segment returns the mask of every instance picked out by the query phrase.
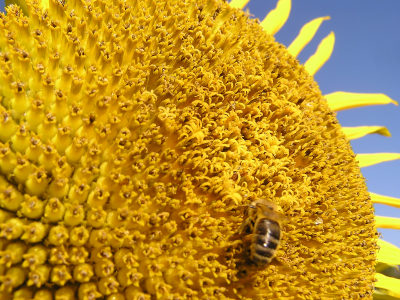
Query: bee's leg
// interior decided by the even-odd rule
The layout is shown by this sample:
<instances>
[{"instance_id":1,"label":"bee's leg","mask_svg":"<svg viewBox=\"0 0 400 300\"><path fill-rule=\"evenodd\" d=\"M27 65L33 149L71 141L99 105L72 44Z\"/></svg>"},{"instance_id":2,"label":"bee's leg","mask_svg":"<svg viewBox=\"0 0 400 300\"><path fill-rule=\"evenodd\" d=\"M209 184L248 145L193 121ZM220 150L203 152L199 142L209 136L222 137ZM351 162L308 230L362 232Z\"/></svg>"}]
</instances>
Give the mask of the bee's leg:
<instances>
[{"instance_id":1,"label":"bee's leg","mask_svg":"<svg viewBox=\"0 0 400 300\"><path fill-rule=\"evenodd\" d=\"M239 230L239 233L242 234L247 234L251 233L252 229L252 221L250 217L247 217L243 222Z\"/></svg>"}]
</instances>

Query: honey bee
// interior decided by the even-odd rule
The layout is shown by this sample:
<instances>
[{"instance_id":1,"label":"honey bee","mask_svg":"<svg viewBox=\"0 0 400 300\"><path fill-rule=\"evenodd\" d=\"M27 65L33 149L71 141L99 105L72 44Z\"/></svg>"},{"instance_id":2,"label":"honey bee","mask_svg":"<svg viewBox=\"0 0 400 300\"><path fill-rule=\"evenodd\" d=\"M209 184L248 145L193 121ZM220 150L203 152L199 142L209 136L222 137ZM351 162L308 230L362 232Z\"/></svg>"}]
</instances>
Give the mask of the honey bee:
<instances>
[{"instance_id":1,"label":"honey bee","mask_svg":"<svg viewBox=\"0 0 400 300\"><path fill-rule=\"evenodd\" d=\"M259 266L265 265L271 262L274 257L280 242L281 236L281 216L276 210L276 206L272 203L264 199L260 199L251 203L247 208L245 212L245 219L241 227L241 232L247 234L245 239L250 241L250 260L254 263Z\"/></svg>"}]
</instances>

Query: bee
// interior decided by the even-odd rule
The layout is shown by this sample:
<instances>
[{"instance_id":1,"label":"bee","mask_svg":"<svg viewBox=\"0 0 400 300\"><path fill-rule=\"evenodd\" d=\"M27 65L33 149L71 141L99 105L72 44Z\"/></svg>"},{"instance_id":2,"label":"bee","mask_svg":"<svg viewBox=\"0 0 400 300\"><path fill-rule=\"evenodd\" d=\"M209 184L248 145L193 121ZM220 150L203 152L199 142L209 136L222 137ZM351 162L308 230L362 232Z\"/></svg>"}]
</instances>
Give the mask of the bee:
<instances>
[{"instance_id":1,"label":"bee","mask_svg":"<svg viewBox=\"0 0 400 300\"><path fill-rule=\"evenodd\" d=\"M264 199L260 199L251 203L247 208L245 212L245 219L241 227L241 232L247 234L245 239L250 241L250 260L254 263L259 266L265 265L271 262L275 255L277 249L278 249L281 237L281 216L276 210L276 206L272 203Z\"/></svg>"}]
</instances>

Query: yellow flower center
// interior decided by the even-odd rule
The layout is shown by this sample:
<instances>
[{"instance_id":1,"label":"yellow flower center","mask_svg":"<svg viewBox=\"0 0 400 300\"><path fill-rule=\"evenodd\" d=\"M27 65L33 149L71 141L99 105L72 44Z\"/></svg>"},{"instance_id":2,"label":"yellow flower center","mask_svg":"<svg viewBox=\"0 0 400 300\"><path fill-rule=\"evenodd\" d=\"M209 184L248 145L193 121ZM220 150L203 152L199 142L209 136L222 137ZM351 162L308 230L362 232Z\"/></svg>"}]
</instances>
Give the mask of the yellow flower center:
<instances>
[{"instance_id":1,"label":"yellow flower center","mask_svg":"<svg viewBox=\"0 0 400 300\"><path fill-rule=\"evenodd\" d=\"M36 299L63 296L67 298L92 299L109 296L115 299L256 298L354 298L371 295L374 272L376 239L372 205L352 151L337 122L313 79L289 52L243 13L230 7L223 1L93 1L70 0L66 2L50 1L47 11L37 2L27 2L28 17L15 6L10 6L6 15L1 15L0 54L1 81L0 134L0 246L7 265L1 269L0 288L5 296L15 293L35 295ZM276 204L282 216L281 243L271 264L256 266L248 260L249 248L240 232L246 206L259 199L266 199ZM16 258L9 258L15 248L22 253Z\"/></svg>"}]
</instances>

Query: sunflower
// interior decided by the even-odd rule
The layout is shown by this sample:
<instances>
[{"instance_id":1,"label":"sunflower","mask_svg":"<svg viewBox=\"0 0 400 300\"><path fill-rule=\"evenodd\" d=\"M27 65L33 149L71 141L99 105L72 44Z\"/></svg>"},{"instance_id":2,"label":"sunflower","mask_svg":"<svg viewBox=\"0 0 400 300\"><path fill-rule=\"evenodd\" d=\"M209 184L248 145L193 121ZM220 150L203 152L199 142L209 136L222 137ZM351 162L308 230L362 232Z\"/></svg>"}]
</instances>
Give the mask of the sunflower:
<instances>
[{"instance_id":1,"label":"sunflower","mask_svg":"<svg viewBox=\"0 0 400 300\"><path fill-rule=\"evenodd\" d=\"M288 19L291 0L281 0L261 23L241 10L247 3L241 0L228 3L222 0L146 1L26 0L8 6L0 21L0 250L0 299L279 299L353 299L372 296L375 286L381 295L399 296L394 266L399 264L400 250L378 238L377 227L397 227L398 219L374 216L373 202L399 206L400 200L368 192L359 167L398 158L397 154L354 154L348 140L372 133L388 134L383 127L341 128L334 111L366 105L396 103L387 96L339 92L322 95L313 76L328 59L333 49L334 33L323 39L315 53L303 65L295 58L312 38L326 17L318 18L304 25L296 39L287 48L275 41L274 36ZM280 247L271 263L258 265L251 260L248 243L241 229L249 204L260 199L271 201L282 216Z\"/></svg>"}]
</instances>

